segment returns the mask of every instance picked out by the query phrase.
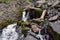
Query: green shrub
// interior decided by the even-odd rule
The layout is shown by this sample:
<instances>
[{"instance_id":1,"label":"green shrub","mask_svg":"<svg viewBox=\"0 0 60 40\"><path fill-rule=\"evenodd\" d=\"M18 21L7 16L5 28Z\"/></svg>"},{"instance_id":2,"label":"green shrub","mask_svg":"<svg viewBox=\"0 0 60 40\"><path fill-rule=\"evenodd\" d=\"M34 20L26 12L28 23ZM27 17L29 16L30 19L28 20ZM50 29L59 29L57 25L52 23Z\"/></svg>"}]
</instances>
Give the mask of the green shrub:
<instances>
[{"instance_id":1,"label":"green shrub","mask_svg":"<svg viewBox=\"0 0 60 40\"><path fill-rule=\"evenodd\" d=\"M10 0L2 0L2 2L7 4L8 2L9 4Z\"/></svg>"},{"instance_id":2,"label":"green shrub","mask_svg":"<svg viewBox=\"0 0 60 40\"><path fill-rule=\"evenodd\" d=\"M26 22L25 22L21 20L16 22L18 23L17 24L19 28L21 25L22 31L22 33L25 34L27 33L26 26Z\"/></svg>"}]
</instances>

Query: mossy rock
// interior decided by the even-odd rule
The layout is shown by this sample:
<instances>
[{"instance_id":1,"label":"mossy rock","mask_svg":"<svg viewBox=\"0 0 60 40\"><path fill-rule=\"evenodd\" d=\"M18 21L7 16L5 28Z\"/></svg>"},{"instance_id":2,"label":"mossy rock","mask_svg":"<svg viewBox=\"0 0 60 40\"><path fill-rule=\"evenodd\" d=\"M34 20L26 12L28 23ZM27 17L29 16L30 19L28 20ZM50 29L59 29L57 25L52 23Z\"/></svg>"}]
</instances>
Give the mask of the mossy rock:
<instances>
[{"instance_id":1,"label":"mossy rock","mask_svg":"<svg viewBox=\"0 0 60 40\"><path fill-rule=\"evenodd\" d=\"M43 10L39 8L35 9L26 9L26 14L29 10L30 15L29 13L30 16L30 19L36 18L40 18L41 14L42 14ZM23 8L20 7L18 10L19 10L17 14L17 18L20 20L22 18L22 14Z\"/></svg>"},{"instance_id":2,"label":"mossy rock","mask_svg":"<svg viewBox=\"0 0 60 40\"><path fill-rule=\"evenodd\" d=\"M42 14L43 10L39 8L40 9L26 9L29 10L30 14L30 18L32 19L35 18L40 18L41 14Z\"/></svg>"},{"instance_id":3,"label":"mossy rock","mask_svg":"<svg viewBox=\"0 0 60 40\"><path fill-rule=\"evenodd\" d=\"M22 32L23 34L27 34L26 26L26 22L25 22L21 20L19 21L17 21L18 28L21 27L22 28Z\"/></svg>"},{"instance_id":4,"label":"mossy rock","mask_svg":"<svg viewBox=\"0 0 60 40\"><path fill-rule=\"evenodd\" d=\"M17 21L17 25L20 26L21 26L21 21Z\"/></svg>"},{"instance_id":5,"label":"mossy rock","mask_svg":"<svg viewBox=\"0 0 60 40\"><path fill-rule=\"evenodd\" d=\"M18 20L17 23L18 26L26 25L26 22L21 20Z\"/></svg>"},{"instance_id":6,"label":"mossy rock","mask_svg":"<svg viewBox=\"0 0 60 40\"><path fill-rule=\"evenodd\" d=\"M48 25L48 32L52 35L54 40L60 40L60 35L56 32L54 31L50 25Z\"/></svg>"},{"instance_id":7,"label":"mossy rock","mask_svg":"<svg viewBox=\"0 0 60 40\"><path fill-rule=\"evenodd\" d=\"M1 22L0 23L0 30L1 30L7 26L8 25L14 23L14 21L10 20L6 20Z\"/></svg>"}]
</instances>

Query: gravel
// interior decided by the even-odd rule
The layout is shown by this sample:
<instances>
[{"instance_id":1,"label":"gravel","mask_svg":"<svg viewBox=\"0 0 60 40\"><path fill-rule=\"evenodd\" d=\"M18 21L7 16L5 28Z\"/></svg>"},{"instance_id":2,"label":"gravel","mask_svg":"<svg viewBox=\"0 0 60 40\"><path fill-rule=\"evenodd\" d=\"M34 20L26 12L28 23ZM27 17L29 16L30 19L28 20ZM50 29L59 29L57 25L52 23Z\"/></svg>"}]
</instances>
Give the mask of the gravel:
<instances>
[{"instance_id":1,"label":"gravel","mask_svg":"<svg viewBox=\"0 0 60 40\"><path fill-rule=\"evenodd\" d=\"M13 21L17 19L17 15L16 14L18 13L18 9L20 6L20 1L18 0L10 0L10 2L6 4L4 3L0 3L0 21L8 20L9 19L13 20Z\"/></svg>"}]
</instances>

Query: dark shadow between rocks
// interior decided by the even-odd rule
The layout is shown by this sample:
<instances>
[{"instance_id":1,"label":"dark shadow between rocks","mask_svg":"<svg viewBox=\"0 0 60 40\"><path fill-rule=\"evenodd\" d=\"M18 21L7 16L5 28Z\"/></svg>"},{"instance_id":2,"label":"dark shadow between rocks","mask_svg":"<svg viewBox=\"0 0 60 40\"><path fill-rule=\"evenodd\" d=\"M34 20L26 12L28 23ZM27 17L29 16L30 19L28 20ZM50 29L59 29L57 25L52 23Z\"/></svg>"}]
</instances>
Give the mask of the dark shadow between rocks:
<instances>
[{"instance_id":1,"label":"dark shadow between rocks","mask_svg":"<svg viewBox=\"0 0 60 40\"><path fill-rule=\"evenodd\" d=\"M50 25L48 25L48 33L50 33L52 35L53 39L54 40L60 40L60 35L58 33L54 31Z\"/></svg>"}]
</instances>

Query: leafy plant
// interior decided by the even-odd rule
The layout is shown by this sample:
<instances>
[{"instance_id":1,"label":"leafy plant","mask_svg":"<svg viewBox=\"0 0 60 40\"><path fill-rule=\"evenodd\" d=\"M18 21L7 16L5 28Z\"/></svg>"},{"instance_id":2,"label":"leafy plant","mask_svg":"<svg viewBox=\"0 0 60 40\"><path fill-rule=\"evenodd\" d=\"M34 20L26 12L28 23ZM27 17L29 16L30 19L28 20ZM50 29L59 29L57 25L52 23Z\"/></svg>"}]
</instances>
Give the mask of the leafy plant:
<instances>
[{"instance_id":1,"label":"leafy plant","mask_svg":"<svg viewBox=\"0 0 60 40\"><path fill-rule=\"evenodd\" d=\"M22 32L25 36L27 33L26 26L26 22L21 20L19 21L17 21L17 25L20 26L21 26L22 30Z\"/></svg>"},{"instance_id":2,"label":"leafy plant","mask_svg":"<svg viewBox=\"0 0 60 40\"><path fill-rule=\"evenodd\" d=\"M6 4L10 2L10 0L2 0L2 2L6 3Z\"/></svg>"}]
</instances>

